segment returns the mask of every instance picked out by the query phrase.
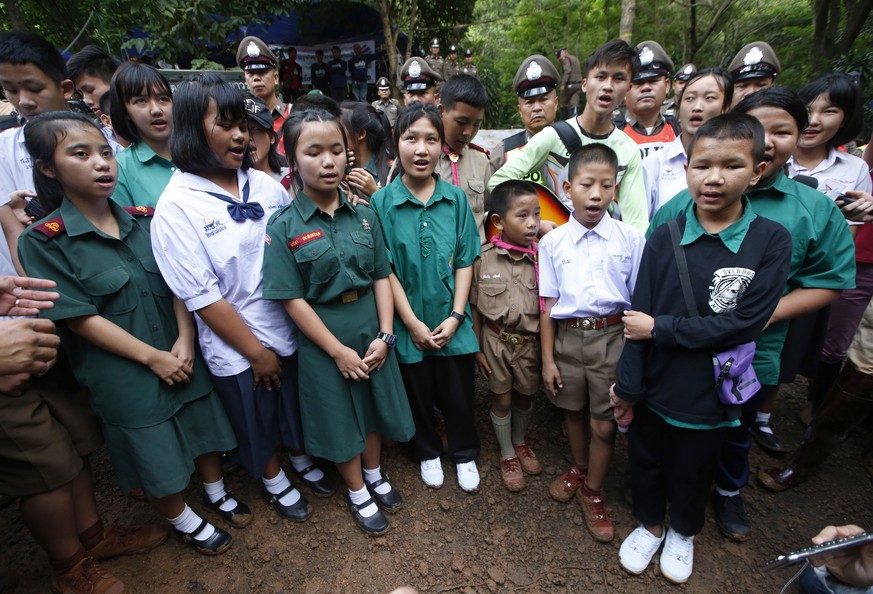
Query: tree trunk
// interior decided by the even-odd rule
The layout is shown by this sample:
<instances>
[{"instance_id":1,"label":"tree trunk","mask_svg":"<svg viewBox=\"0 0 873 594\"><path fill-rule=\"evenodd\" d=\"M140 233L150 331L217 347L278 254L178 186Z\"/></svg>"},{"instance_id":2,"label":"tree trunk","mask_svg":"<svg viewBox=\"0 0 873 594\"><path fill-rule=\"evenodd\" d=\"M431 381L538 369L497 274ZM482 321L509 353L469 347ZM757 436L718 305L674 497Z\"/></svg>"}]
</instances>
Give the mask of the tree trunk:
<instances>
[{"instance_id":1,"label":"tree trunk","mask_svg":"<svg viewBox=\"0 0 873 594\"><path fill-rule=\"evenodd\" d=\"M389 0L379 0L379 6L385 41L389 72L389 81L396 81L398 74L397 47L397 41L399 34L399 27L396 32L392 31L390 15L390 11Z\"/></svg>"},{"instance_id":2,"label":"tree trunk","mask_svg":"<svg viewBox=\"0 0 873 594\"><path fill-rule=\"evenodd\" d=\"M630 44L632 40L635 15L636 0L622 0L621 11L620 28L619 37Z\"/></svg>"},{"instance_id":3,"label":"tree trunk","mask_svg":"<svg viewBox=\"0 0 873 594\"><path fill-rule=\"evenodd\" d=\"M18 0L6 0L4 3L10 24L12 30L19 31L23 31L27 30L21 11Z\"/></svg>"}]
</instances>

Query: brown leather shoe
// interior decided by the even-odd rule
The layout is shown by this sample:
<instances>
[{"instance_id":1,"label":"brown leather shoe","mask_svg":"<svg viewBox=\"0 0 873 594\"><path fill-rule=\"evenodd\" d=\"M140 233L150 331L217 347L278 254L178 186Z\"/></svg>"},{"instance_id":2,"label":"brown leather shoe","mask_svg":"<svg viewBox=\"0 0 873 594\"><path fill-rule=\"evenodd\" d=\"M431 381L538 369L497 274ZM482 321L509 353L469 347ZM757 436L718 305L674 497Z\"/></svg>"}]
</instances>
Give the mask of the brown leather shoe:
<instances>
[{"instance_id":1,"label":"brown leather shoe","mask_svg":"<svg viewBox=\"0 0 873 594\"><path fill-rule=\"evenodd\" d=\"M801 482L797 469L791 465L780 468L762 469L758 471L757 476L758 482L767 489L774 492L781 492L795 486Z\"/></svg>"},{"instance_id":2,"label":"brown leather shoe","mask_svg":"<svg viewBox=\"0 0 873 594\"><path fill-rule=\"evenodd\" d=\"M86 555L98 560L110 559L117 556L144 553L149 551L164 543L169 535L169 529L164 526L151 524L127 527L121 527L115 522L105 533L102 541L92 548L86 550Z\"/></svg>"},{"instance_id":3,"label":"brown leather shoe","mask_svg":"<svg viewBox=\"0 0 873 594\"><path fill-rule=\"evenodd\" d=\"M121 594L125 591L123 583L99 566L92 557L86 556L66 572L53 575L51 583L51 591L55 594Z\"/></svg>"},{"instance_id":4,"label":"brown leather shoe","mask_svg":"<svg viewBox=\"0 0 873 594\"><path fill-rule=\"evenodd\" d=\"M542 471L542 467L539 461L527 443L525 442L513 446L522 469L526 474L533 475L539 475Z\"/></svg>"},{"instance_id":5,"label":"brown leather shoe","mask_svg":"<svg viewBox=\"0 0 873 594\"><path fill-rule=\"evenodd\" d=\"M566 472L552 481L549 486L549 492L551 497L557 501L562 502L567 502L573 497L582 485L586 475L586 471L580 469L574 465Z\"/></svg>"},{"instance_id":6,"label":"brown leather shoe","mask_svg":"<svg viewBox=\"0 0 873 594\"><path fill-rule=\"evenodd\" d=\"M525 488L526 484L525 478L519 463L519 458L515 457L501 458L501 474L504 486L511 492L517 492L521 491Z\"/></svg>"},{"instance_id":7,"label":"brown leather shoe","mask_svg":"<svg viewBox=\"0 0 873 594\"><path fill-rule=\"evenodd\" d=\"M576 498L581 507L582 513L587 529L597 542L611 542L614 537L614 526L612 521L605 509L602 495L586 495L581 488L576 493Z\"/></svg>"}]
</instances>

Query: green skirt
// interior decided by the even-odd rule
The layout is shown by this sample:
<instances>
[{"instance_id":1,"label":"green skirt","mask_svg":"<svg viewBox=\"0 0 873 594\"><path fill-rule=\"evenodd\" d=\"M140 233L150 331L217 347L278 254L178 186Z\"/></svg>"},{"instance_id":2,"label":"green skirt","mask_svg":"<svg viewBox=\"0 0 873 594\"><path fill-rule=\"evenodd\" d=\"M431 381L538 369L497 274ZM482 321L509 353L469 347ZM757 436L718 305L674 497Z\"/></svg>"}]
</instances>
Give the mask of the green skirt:
<instances>
[{"instance_id":1,"label":"green skirt","mask_svg":"<svg viewBox=\"0 0 873 594\"><path fill-rule=\"evenodd\" d=\"M340 463L348 461L364 451L366 436L371 433L381 434L397 441L409 441L415 433L414 424L394 351L390 349L382 370L369 374L370 380L357 381L345 380L332 358L300 332L299 337L299 395L305 446L308 454ZM362 359L379 330L377 313L374 296L371 292L358 300L347 304L314 304L313 308L327 327L341 343L355 350Z\"/></svg>"}]
</instances>

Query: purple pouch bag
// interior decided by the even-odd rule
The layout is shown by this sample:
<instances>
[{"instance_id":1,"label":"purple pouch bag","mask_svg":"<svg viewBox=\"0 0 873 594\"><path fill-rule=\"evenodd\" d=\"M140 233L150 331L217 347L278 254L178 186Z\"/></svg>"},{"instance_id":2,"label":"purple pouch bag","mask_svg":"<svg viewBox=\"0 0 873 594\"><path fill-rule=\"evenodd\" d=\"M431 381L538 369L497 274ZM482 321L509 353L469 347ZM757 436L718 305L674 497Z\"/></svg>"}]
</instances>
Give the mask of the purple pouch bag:
<instances>
[{"instance_id":1,"label":"purple pouch bag","mask_svg":"<svg viewBox=\"0 0 873 594\"><path fill-rule=\"evenodd\" d=\"M726 405L741 405L754 396L761 388L752 364L756 349L754 342L747 342L736 346L730 349L714 354L713 359L716 388L720 401Z\"/></svg>"}]
</instances>

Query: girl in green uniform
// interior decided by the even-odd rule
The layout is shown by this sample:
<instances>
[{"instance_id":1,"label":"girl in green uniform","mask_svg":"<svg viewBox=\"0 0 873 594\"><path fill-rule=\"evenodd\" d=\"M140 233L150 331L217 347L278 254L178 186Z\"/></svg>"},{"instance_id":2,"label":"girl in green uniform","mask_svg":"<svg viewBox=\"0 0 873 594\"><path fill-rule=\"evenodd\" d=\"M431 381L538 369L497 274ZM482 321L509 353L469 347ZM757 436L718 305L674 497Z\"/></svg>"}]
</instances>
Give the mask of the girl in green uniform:
<instances>
[{"instance_id":1,"label":"girl in green uniform","mask_svg":"<svg viewBox=\"0 0 873 594\"><path fill-rule=\"evenodd\" d=\"M371 209L361 204L353 206L339 188L347 162L345 134L341 125L330 113L314 110L292 114L283 127L286 153L301 190L293 202L270 218L264 262L264 298L280 300L300 330L299 394L305 444L308 453L334 461L348 488L347 503L359 527L373 537L388 531L389 522L379 508L392 513L400 509L403 499L380 471L381 435L407 442L415 430L397 362L391 349L396 339L393 333L393 300L388 277L391 271L379 222Z\"/></svg>"},{"instance_id":2,"label":"girl in green uniform","mask_svg":"<svg viewBox=\"0 0 873 594\"><path fill-rule=\"evenodd\" d=\"M20 260L33 275L55 280L61 295L54 308L43 313L51 319L64 322L63 342L78 380L91 391L91 406L102 421L107 447L119 485L124 491L141 486L156 509L169 519L183 540L202 554L213 555L226 551L232 540L229 534L206 521L189 508L181 496L195 467L204 479L205 504L239 529L252 520L250 509L224 489L220 454L237 446L232 429L210 381L208 372L194 345L195 335L191 318L163 281L152 253L149 230L152 210L144 206L124 208L110 200L117 180L117 164L104 136L84 115L55 111L30 120L25 133L26 146L34 160L34 179L39 198L51 215L22 234L19 245Z\"/></svg>"}]
</instances>

